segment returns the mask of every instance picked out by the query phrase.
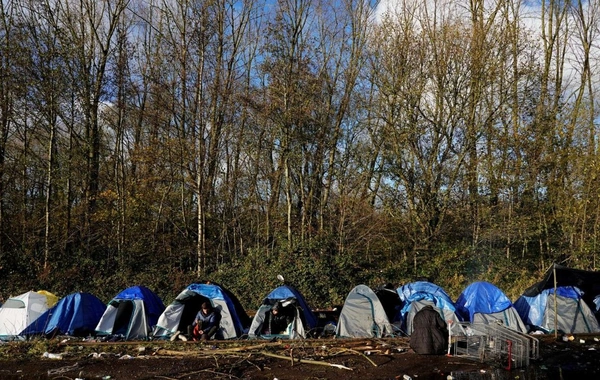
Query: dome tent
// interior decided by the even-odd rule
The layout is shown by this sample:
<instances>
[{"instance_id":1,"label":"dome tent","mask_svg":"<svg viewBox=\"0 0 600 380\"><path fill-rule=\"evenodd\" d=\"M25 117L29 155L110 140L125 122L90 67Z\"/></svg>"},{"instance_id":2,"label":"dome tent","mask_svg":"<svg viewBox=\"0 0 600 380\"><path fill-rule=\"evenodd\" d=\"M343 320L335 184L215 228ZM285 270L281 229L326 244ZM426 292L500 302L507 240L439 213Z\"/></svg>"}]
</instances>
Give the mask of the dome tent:
<instances>
[{"instance_id":1,"label":"dome tent","mask_svg":"<svg viewBox=\"0 0 600 380\"><path fill-rule=\"evenodd\" d=\"M59 300L57 304L43 314L37 321L42 323L34 323L24 330L23 335L43 335L50 336L54 335L85 336L95 333L95 328L106 309L106 304L92 294L84 292L77 292L68 295Z\"/></svg>"},{"instance_id":2,"label":"dome tent","mask_svg":"<svg viewBox=\"0 0 600 380\"><path fill-rule=\"evenodd\" d=\"M591 271L571 268L558 264L552 264L546 271L541 281L538 282L528 288L523 292L523 296L532 297L536 296L546 289L556 289L559 287L573 286L580 290L582 294L581 298L587 306L593 310L598 320L600 317L600 271ZM555 335L557 334L558 330L555 330Z\"/></svg>"},{"instance_id":3,"label":"dome tent","mask_svg":"<svg viewBox=\"0 0 600 380\"><path fill-rule=\"evenodd\" d=\"M248 328L249 322L249 318L236 297L230 292L222 286L214 283L194 283L185 288L164 311L159 318L152 335L157 338L166 338L170 337L178 331L186 331L187 326L191 325L203 302L209 301L221 314L220 328L216 335L220 338L229 339L241 337L245 333Z\"/></svg>"},{"instance_id":4,"label":"dome tent","mask_svg":"<svg viewBox=\"0 0 600 380\"><path fill-rule=\"evenodd\" d=\"M489 324L493 322L500 322L505 326L521 333L526 333L526 327L512 303L500 289L488 282L482 281L475 282L466 287L459 296L455 304L458 314L464 321L471 322L472 325L481 324Z\"/></svg>"},{"instance_id":5,"label":"dome tent","mask_svg":"<svg viewBox=\"0 0 600 380\"><path fill-rule=\"evenodd\" d=\"M346 298L340 314L336 330L336 337L360 337L375 338L388 337L393 335L393 327L389 321L384 308L376 293L366 285L361 284L352 289Z\"/></svg>"},{"instance_id":6,"label":"dome tent","mask_svg":"<svg viewBox=\"0 0 600 380\"><path fill-rule=\"evenodd\" d=\"M265 332L264 325L267 315L275 305L281 305L284 307L293 309L294 319L286 334L279 337L293 339L301 337L306 337L307 332L316 328L318 322L316 317L308 305L305 299L299 291L294 287L290 285L281 285L270 292L265 298L256 313L253 319L248 332L250 337L271 336L271 334Z\"/></svg>"},{"instance_id":7,"label":"dome tent","mask_svg":"<svg viewBox=\"0 0 600 380\"><path fill-rule=\"evenodd\" d=\"M29 291L18 296L9 298L0 309L0 339L6 340L10 340L22 338L22 332L29 326L35 323L47 310L53 306L57 298L54 294L44 291L39 292Z\"/></svg>"},{"instance_id":8,"label":"dome tent","mask_svg":"<svg viewBox=\"0 0 600 380\"><path fill-rule=\"evenodd\" d=\"M153 292L149 289L143 286L133 286L122 291L118 294L109 302L107 307L98 324L95 328L97 335L114 336L121 337L126 340L147 339L162 312L166 309L160 298Z\"/></svg>"},{"instance_id":9,"label":"dome tent","mask_svg":"<svg viewBox=\"0 0 600 380\"><path fill-rule=\"evenodd\" d=\"M527 296L523 295L518 298L514 305L522 319L530 328L530 330L540 330L547 333L556 329L563 332L572 334L579 333L596 333L600 332L600 327L593 312L582 299L583 292L575 287L570 286L566 287L561 287L546 289L535 296Z\"/></svg>"}]
</instances>

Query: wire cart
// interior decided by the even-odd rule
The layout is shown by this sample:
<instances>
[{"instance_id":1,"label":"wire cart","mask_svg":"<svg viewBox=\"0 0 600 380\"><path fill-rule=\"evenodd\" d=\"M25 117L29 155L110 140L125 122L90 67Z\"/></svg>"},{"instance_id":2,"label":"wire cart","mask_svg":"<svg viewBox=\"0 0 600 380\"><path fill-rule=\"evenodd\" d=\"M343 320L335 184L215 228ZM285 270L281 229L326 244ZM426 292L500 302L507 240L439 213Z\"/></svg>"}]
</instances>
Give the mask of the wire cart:
<instances>
[{"instance_id":1,"label":"wire cart","mask_svg":"<svg viewBox=\"0 0 600 380\"><path fill-rule=\"evenodd\" d=\"M530 335L518 332L507 327L500 323L480 324L461 323L467 335L458 335L450 337L454 356L466 358L483 362L488 362L505 363L508 370L512 368L520 368L528 366L531 359L539 359L539 340Z\"/></svg>"}]
</instances>

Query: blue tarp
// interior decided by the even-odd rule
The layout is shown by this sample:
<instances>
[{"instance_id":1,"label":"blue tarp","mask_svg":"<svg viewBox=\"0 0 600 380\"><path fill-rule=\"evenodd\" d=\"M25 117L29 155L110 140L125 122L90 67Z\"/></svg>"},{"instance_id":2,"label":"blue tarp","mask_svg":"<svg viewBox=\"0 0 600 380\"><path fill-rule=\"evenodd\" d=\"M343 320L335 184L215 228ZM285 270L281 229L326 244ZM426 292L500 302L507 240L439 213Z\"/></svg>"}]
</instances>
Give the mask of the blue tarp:
<instances>
[{"instance_id":1,"label":"blue tarp","mask_svg":"<svg viewBox=\"0 0 600 380\"><path fill-rule=\"evenodd\" d=\"M536 296L531 297L522 295L513 305L525 323L534 326L542 326L547 302L548 295L554 294L554 288L547 288L542 291ZM556 287L556 294L562 297L580 300L583 294L578 288L572 286Z\"/></svg>"},{"instance_id":2,"label":"blue tarp","mask_svg":"<svg viewBox=\"0 0 600 380\"><path fill-rule=\"evenodd\" d=\"M106 304L90 293L79 293L73 293L61 299L56 305L41 316L23 331L23 335L48 335L56 333L61 335L82 336L93 333L96 326L106 309Z\"/></svg>"},{"instance_id":3,"label":"blue tarp","mask_svg":"<svg viewBox=\"0 0 600 380\"><path fill-rule=\"evenodd\" d=\"M129 300L142 300L144 304L147 320L150 326L155 326L165 307L161 299L153 292L149 289L143 286L133 286L124 290L114 297L112 301Z\"/></svg>"},{"instance_id":4,"label":"blue tarp","mask_svg":"<svg viewBox=\"0 0 600 380\"><path fill-rule=\"evenodd\" d=\"M290 285L282 285L273 290L271 293L269 293L263 302L263 304L271 304L278 300L282 300L290 298L294 298L296 300L297 304L303 311L306 324L309 329L315 328L317 325L317 318L309 307L306 301L299 291Z\"/></svg>"},{"instance_id":5,"label":"blue tarp","mask_svg":"<svg viewBox=\"0 0 600 380\"><path fill-rule=\"evenodd\" d=\"M500 289L490 283L482 281L483 282L475 282L466 287L458 298L455 304L457 312L461 318L466 321L473 321L473 317L475 313L490 314L501 312L513 306L512 303Z\"/></svg>"},{"instance_id":6,"label":"blue tarp","mask_svg":"<svg viewBox=\"0 0 600 380\"><path fill-rule=\"evenodd\" d=\"M445 309L454 312L456 311L454 304L448 294L439 286L426 281L416 281L418 282L408 283L396 289L403 304L401 312L402 318L403 320L410 307L410 303L421 300L427 300L432 302L440 309Z\"/></svg>"}]
</instances>

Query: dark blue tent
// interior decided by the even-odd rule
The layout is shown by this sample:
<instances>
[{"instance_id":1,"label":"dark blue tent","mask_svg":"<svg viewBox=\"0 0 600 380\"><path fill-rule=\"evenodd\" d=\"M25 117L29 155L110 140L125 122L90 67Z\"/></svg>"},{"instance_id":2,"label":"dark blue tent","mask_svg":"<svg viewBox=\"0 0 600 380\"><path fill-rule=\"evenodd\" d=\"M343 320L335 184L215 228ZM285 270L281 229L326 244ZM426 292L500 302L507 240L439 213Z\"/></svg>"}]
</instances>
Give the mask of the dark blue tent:
<instances>
[{"instance_id":1,"label":"dark blue tent","mask_svg":"<svg viewBox=\"0 0 600 380\"><path fill-rule=\"evenodd\" d=\"M488 324L492 322L499 322L508 327L520 332L526 332L526 328L524 323L511 302L501 290L491 283L483 282L475 282L466 287L459 296L455 304L457 312L463 320L476 324Z\"/></svg>"},{"instance_id":2,"label":"dark blue tent","mask_svg":"<svg viewBox=\"0 0 600 380\"><path fill-rule=\"evenodd\" d=\"M95 328L106 309L106 305L102 301L92 294L83 292L77 292L69 295L63 298L52 308L47 311L34 322L24 330L23 335L58 335L85 336L94 332Z\"/></svg>"}]
</instances>

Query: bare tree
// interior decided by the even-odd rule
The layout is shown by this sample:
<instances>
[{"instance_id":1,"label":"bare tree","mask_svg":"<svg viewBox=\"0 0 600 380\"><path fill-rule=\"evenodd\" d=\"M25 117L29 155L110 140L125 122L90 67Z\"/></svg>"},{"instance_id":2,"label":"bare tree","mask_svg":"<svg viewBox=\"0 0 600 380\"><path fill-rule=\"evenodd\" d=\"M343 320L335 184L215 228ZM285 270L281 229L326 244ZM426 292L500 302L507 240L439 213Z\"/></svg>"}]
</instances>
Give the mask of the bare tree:
<instances>
[{"instance_id":1,"label":"bare tree","mask_svg":"<svg viewBox=\"0 0 600 380\"><path fill-rule=\"evenodd\" d=\"M56 227L56 233L52 234L51 227L56 225L52 222L55 217L53 210L57 209L54 200L56 198L54 188L56 179L58 130L61 112L62 97L67 91L67 85L64 80L66 76L61 46L58 42L60 28L58 20L59 11L49 2L37 3L29 2L23 4L23 17L28 27L28 38L25 42L31 50L30 58L31 62L29 73L32 79L30 85L31 118L37 120L37 124L42 130L37 134L46 136L45 138L40 136L41 143L46 145L46 161L44 215L44 245L43 268L47 270L51 256L51 240L59 240L61 235Z\"/></svg>"},{"instance_id":2,"label":"bare tree","mask_svg":"<svg viewBox=\"0 0 600 380\"><path fill-rule=\"evenodd\" d=\"M73 78L78 87L78 102L84 115L85 135L85 146L87 165L87 178L85 198L87 203L86 220L86 238L89 245L94 239L94 230L91 226L96 209L99 186L99 180L102 130L99 121L99 113L106 91L106 77L108 60L114 52L114 40L121 16L130 0L108 1L91 1L83 0L77 3L67 2L60 2L61 16L61 23L65 30L65 34L61 35L63 46L70 46L72 54L68 63Z\"/></svg>"},{"instance_id":3,"label":"bare tree","mask_svg":"<svg viewBox=\"0 0 600 380\"><path fill-rule=\"evenodd\" d=\"M17 39L15 37L16 31L15 29L14 4L10 2L3 2L0 6L0 15L1 19L0 30L0 260L2 260L4 255L4 240L5 232L4 228L5 212L5 170L7 141L12 122L16 81L17 78L14 72L14 62L16 53L14 44Z\"/></svg>"}]
</instances>

